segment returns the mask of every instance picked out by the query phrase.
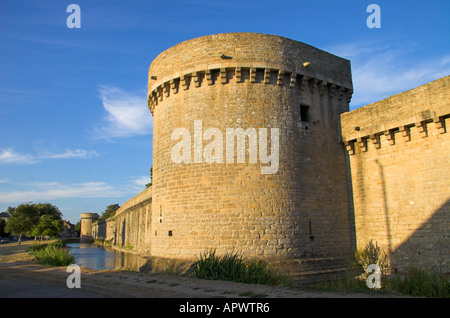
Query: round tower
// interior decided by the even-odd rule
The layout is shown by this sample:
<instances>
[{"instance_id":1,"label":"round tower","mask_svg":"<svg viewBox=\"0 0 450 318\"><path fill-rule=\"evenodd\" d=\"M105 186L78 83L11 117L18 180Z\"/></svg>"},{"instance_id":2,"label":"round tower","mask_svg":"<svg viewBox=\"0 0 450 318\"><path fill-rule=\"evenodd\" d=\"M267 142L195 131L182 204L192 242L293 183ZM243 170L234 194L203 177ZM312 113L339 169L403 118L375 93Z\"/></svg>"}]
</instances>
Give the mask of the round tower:
<instances>
[{"instance_id":1,"label":"round tower","mask_svg":"<svg viewBox=\"0 0 450 318\"><path fill-rule=\"evenodd\" d=\"M306 44L278 36L252 33L227 33L201 37L186 41L168 49L155 58L149 69L148 104L153 117L153 179L151 251L153 256L194 259L207 250L216 249L219 254L235 250L245 256L271 259L314 258L332 258L342 256L351 249L352 235L350 224L344 148L340 140L339 114L348 111L352 90L350 62Z\"/></svg>"},{"instance_id":2,"label":"round tower","mask_svg":"<svg viewBox=\"0 0 450 318\"><path fill-rule=\"evenodd\" d=\"M99 216L97 213L81 213L81 218L80 216L81 222L80 240L81 242L86 241L88 241L93 238L92 234L93 224L94 221L98 220Z\"/></svg>"}]
</instances>

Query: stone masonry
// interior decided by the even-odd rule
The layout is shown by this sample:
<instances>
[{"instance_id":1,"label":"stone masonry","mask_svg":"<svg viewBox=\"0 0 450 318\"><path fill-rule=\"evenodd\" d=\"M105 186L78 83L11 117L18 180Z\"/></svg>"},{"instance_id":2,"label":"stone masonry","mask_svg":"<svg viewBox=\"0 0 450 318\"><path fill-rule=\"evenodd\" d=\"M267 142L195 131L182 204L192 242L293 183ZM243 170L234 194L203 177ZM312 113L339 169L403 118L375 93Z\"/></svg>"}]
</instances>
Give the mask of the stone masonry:
<instances>
[{"instance_id":1,"label":"stone masonry","mask_svg":"<svg viewBox=\"0 0 450 318\"><path fill-rule=\"evenodd\" d=\"M219 253L235 251L243 255L280 263L299 264L299 271L337 270L343 267L350 253L373 239L390 252L396 270L410 266L442 266L448 271L449 150L448 119L450 115L449 76L412 90L350 112L349 105L353 90L349 61L302 43L278 36L252 33L228 33L206 36L183 42L161 53L149 67L148 104L154 119L153 144L153 185L125 203L116 213L116 217L89 225L82 223L82 232L95 238L111 240L114 245L130 248L150 256L194 261L202 252L214 249ZM226 154L225 139L228 130L238 128L247 133L242 140L233 137L233 152ZM261 159L278 150L278 164L275 173L261 173L268 164ZM173 135L178 128L188 133L192 147L174 150L175 146L185 139L187 135ZM249 132L253 129L257 133L267 128L269 133L259 140ZM190 160L174 162L174 152ZM250 147L258 142L258 155L254 157ZM209 150L216 160L211 162L205 157ZM261 140L267 141L266 153L262 152ZM274 127L279 133L278 140L274 138ZM216 146L223 142L223 148Z\"/></svg>"},{"instance_id":2,"label":"stone masonry","mask_svg":"<svg viewBox=\"0 0 450 318\"><path fill-rule=\"evenodd\" d=\"M449 222L450 204L450 135L448 131L450 127L450 75L417 88L388 98L341 115L342 134L344 143L348 151L353 192L353 200L357 243L359 248L363 248L370 240L374 240L390 254L393 270L406 270L409 266L422 267L435 267L448 271L450 256Z\"/></svg>"}]
</instances>

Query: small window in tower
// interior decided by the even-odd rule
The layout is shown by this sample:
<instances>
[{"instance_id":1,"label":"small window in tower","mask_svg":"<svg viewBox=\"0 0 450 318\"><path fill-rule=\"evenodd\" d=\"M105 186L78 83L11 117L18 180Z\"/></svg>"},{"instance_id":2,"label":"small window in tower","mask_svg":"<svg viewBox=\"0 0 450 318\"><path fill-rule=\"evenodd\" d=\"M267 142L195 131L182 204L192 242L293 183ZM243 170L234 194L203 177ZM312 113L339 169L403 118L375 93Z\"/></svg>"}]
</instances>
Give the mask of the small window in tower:
<instances>
[{"instance_id":1,"label":"small window in tower","mask_svg":"<svg viewBox=\"0 0 450 318\"><path fill-rule=\"evenodd\" d=\"M309 106L304 105L300 105L300 120L304 122L308 122L310 121L309 114Z\"/></svg>"}]
</instances>

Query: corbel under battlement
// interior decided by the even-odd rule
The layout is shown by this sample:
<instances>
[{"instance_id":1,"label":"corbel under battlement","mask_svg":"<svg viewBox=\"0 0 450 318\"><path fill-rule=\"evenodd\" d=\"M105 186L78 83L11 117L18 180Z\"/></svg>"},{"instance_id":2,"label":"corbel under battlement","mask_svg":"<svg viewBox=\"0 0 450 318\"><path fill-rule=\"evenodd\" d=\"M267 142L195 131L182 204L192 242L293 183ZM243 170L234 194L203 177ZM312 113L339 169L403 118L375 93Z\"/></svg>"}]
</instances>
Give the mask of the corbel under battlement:
<instances>
[{"instance_id":1,"label":"corbel under battlement","mask_svg":"<svg viewBox=\"0 0 450 318\"><path fill-rule=\"evenodd\" d=\"M433 111L429 110L418 115L402 121L400 125L394 126L390 126L386 128L382 126L374 126L371 130L370 128L362 129L362 127L357 126L353 127L356 132L348 136L343 136L342 139L347 151L351 156L359 152L367 152L369 148L378 149L386 145L392 146L397 144L401 138L405 142L410 142L414 136L416 138L425 138L430 136L431 130L435 130L440 134L448 133L448 122L450 119L450 113L444 114L438 114ZM422 115L425 113L429 114L426 116Z\"/></svg>"},{"instance_id":2,"label":"corbel under battlement","mask_svg":"<svg viewBox=\"0 0 450 318\"><path fill-rule=\"evenodd\" d=\"M163 78L158 81L158 76L154 75L149 77L149 85L148 106L152 114L157 104L167 98L180 92L204 86L218 85L219 84L225 85L233 81L236 83L244 83L246 78L249 83L259 83L269 85L275 85L291 89L299 88L300 95L307 93L313 94L317 92L321 95L327 93L330 98L335 98L344 99L349 104L353 93L353 89L339 82L304 69L294 69L281 65L274 65L267 63L246 63L233 65L229 63L224 64L204 65L199 67L188 69Z\"/></svg>"}]
</instances>

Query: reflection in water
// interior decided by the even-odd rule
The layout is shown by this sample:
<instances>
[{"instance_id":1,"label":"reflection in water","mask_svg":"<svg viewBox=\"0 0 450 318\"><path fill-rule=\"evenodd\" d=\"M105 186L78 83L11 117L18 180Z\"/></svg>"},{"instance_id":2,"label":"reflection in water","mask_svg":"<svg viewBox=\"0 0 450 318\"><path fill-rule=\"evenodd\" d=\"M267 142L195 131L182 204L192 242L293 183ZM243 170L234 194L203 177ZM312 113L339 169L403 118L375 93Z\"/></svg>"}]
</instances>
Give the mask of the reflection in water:
<instances>
[{"instance_id":1,"label":"reflection in water","mask_svg":"<svg viewBox=\"0 0 450 318\"><path fill-rule=\"evenodd\" d=\"M116 269L121 268L138 270L146 261L146 259L134 254L117 251L111 248L98 246L90 244L78 243L68 243L66 246L68 250L72 252L76 259L76 263L82 267L84 267L95 270L112 269Z\"/></svg>"}]
</instances>

